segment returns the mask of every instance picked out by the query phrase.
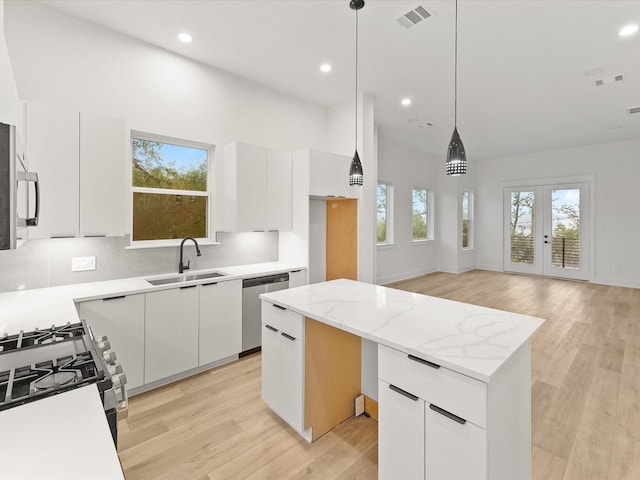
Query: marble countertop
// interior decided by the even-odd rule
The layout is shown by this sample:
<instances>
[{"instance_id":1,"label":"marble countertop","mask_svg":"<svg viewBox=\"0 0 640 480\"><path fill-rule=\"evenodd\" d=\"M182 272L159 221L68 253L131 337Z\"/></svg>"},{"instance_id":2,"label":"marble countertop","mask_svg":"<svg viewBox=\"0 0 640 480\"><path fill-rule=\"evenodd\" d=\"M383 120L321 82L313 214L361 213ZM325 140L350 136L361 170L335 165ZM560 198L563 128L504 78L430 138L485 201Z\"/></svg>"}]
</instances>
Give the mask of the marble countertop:
<instances>
[{"instance_id":1,"label":"marble countertop","mask_svg":"<svg viewBox=\"0 0 640 480\"><path fill-rule=\"evenodd\" d=\"M0 437L0 457L2 465L0 472L0 478L15 479L125 479L121 468L96 385L89 385L0 412L0 423L3 433Z\"/></svg>"},{"instance_id":2,"label":"marble countertop","mask_svg":"<svg viewBox=\"0 0 640 480\"><path fill-rule=\"evenodd\" d=\"M517 349L526 342L544 320L537 318L374 285L345 279L340 279L261 295L262 299L278 304L301 314L375 342L410 353L481 381L490 382L492 377Z\"/></svg>"},{"instance_id":3,"label":"marble countertop","mask_svg":"<svg viewBox=\"0 0 640 480\"><path fill-rule=\"evenodd\" d=\"M29 331L37 327L42 328L78 321L78 316L74 302L91 300L112 296L142 293L201 283L209 282L213 279L204 279L176 284L154 286L145 280L177 276L176 272L167 274L76 284L54 287L0 293L0 335L5 333L14 334L21 330ZM302 269L304 267L278 262L262 263L194 271L188 270L184 275L190 275L215 271L226 275L214 279L219 282Z\"/></svg>"}]
</instances>

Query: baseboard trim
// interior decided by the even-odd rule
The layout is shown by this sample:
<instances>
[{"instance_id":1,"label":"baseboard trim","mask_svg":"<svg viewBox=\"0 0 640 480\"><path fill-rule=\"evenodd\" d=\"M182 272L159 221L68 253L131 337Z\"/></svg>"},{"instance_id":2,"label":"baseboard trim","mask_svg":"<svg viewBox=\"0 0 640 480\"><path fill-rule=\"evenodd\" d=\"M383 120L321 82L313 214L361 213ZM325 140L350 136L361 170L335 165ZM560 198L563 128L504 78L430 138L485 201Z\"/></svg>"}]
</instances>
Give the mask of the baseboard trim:
<instances>
[{"instance_id":1,"label":"baseboard trim","mask_svg":"<svg viewBox=\"0 0 640 480\"><path fill-rule=\"evenodd\" d=\"M404 280L432 273L439 271L434 267L430 268L422 269L410 272L405 272L384 277L379 278L375 281L377 285L385 285L385 284Z\"/></svg>"}]
</instances>

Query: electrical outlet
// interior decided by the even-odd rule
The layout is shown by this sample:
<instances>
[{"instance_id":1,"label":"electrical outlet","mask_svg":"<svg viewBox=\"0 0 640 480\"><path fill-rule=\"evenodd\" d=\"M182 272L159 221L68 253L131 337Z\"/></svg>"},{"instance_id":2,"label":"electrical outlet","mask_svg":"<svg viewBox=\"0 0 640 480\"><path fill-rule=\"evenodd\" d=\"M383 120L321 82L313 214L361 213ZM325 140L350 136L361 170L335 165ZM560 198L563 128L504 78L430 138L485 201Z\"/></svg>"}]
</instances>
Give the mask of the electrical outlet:
<instances>
[{"instance_id":1,"label":"electrical outlet","mask_svg":"<svg viewBox=\"0 0 640 480\"><path fill-rule=\"evenodd\" d=\"M358 416L364 413L364 395L362 394L355 398L355 416Z\"/></svg>"},{"instance_id":2,"label":"electrical outlet","mask_svg":"<svg viewBox=\"0 0 640 480\"><path fill-rule=\"evenodd\" d=\"M88 256L86 257L72 257L71 262L71 270L72 272L96 270L96 256Z\"/></svg>"}]
</instances>

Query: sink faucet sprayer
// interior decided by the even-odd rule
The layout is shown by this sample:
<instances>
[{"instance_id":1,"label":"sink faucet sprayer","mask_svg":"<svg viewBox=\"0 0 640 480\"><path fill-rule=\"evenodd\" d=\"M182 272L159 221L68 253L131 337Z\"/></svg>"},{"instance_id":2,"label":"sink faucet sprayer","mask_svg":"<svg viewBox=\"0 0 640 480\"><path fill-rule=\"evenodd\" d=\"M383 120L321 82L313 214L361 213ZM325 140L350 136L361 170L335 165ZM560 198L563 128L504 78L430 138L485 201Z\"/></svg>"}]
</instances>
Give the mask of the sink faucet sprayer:
<instances>
[{"instance_id":1,"label":"sink faucet sprayer","mask_svg":"<svg viewBox=\"0 0 640 480\"><path fill-rule=\"evenodd\" d=\"M185 237L182 241L180 245L180 252L179 269L179 273L181 274L185 271L183 270L188 270L190 266L190 260L188 261L186 267L183 263L183 249L184 243L188 240L192 240L195 245L197 256L201 256L201 252L198 245L197 241L193 238L189 237Z\"/></svg>"}]
</instances>

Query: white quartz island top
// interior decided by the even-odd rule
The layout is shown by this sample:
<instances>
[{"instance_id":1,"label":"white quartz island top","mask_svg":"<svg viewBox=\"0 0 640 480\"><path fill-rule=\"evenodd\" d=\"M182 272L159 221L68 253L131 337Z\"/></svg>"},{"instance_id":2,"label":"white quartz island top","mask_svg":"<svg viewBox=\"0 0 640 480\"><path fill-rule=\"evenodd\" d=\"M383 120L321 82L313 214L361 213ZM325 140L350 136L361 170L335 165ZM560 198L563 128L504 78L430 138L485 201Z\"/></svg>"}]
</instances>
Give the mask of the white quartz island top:
<instances>
[{"instance_id":1,"label":"white quartz island top","mask_svg":"<svg viewBox=\"0 0 640 480\"><path fill-rule=\"evenodd\" d=\"M0 479L84 479L124 479L96 385L89 385L0 412L0 425L3 433L0 437Z\"/></svg>"},{"instance_id":2,"label":"white quartz island top","mask_svg":"<svg viewBox=\"0 0 640 480\"><path fill-rule=\"evenodd\" d=\"M519 347L523 345L542 323L542 319L404 291L345 279L341 279L260 295L263 299L324 323L367 339L409 353L485 382L490 382L491 378Z\"/></svg>"}]
</instances>

